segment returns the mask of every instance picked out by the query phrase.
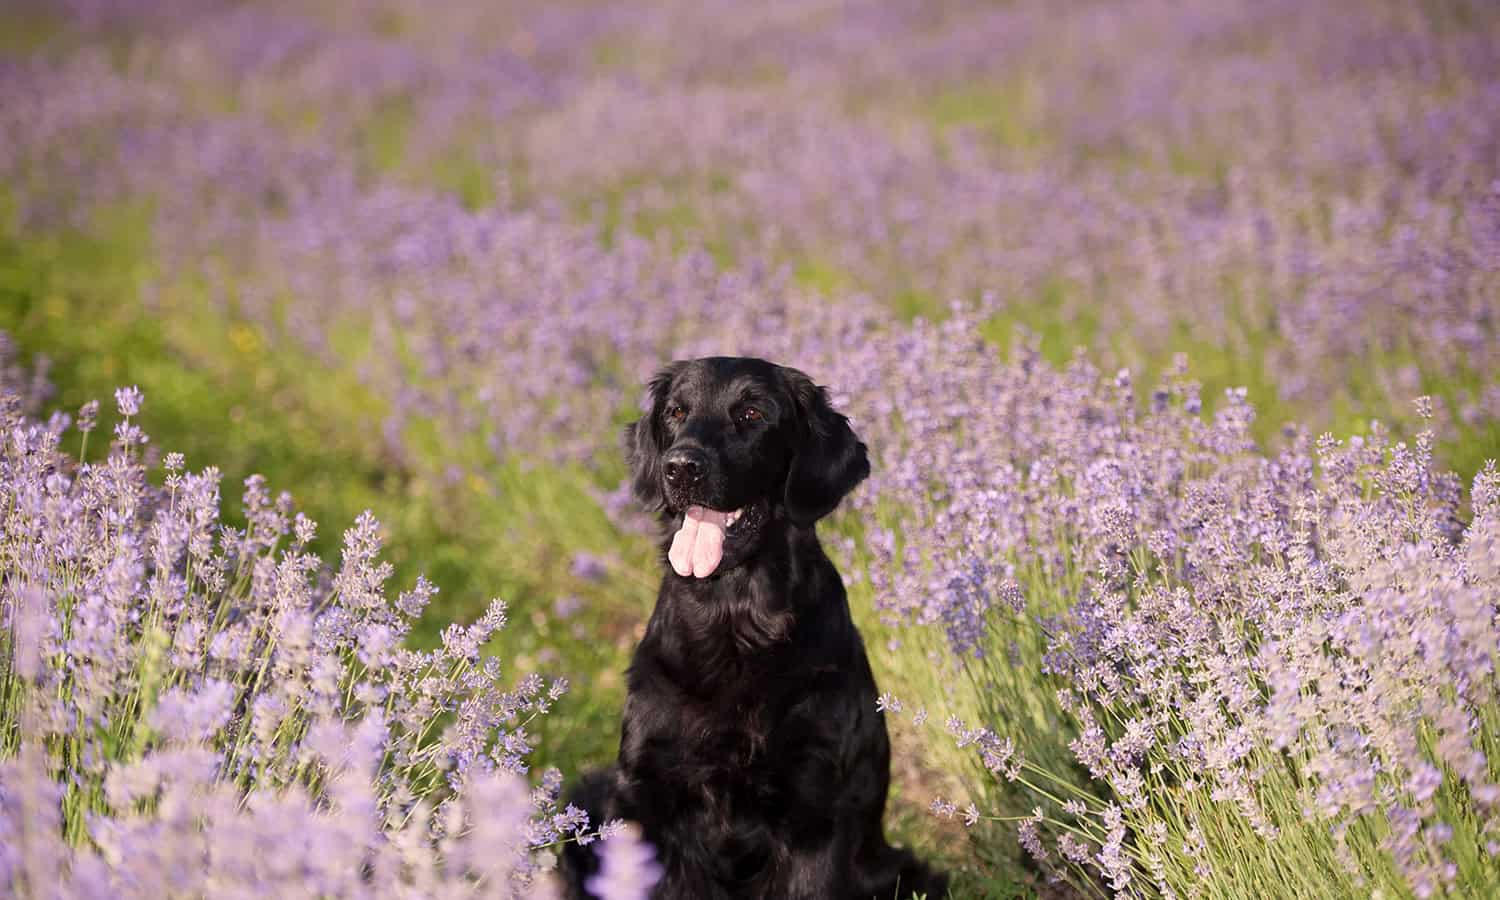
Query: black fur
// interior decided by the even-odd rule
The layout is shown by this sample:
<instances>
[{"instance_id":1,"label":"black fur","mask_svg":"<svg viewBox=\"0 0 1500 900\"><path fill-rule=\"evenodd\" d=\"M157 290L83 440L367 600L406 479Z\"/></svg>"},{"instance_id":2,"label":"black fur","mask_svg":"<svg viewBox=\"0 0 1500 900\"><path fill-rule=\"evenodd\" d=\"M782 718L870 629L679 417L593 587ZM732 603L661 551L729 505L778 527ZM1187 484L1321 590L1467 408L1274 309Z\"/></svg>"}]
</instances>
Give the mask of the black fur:
<instances>
[{"instance_id":1,"label":"black fur","mask_svg":"<svg viewBox=\"0 0 1500 900\"><path fill-rule=\"evenodd\" d=\"M723 561L707 578L682 577L667 566L653 614L630 668L617 765L585 778L571 798L597 822L617 817L639 822L666 873L652 896L686 900L725 898L905 898L916 892L935 900L946 894L946 878L885 841L881 822L888 790L889 746L874 679L838 573L819 545L814 524L870 473L866 449L820 388L801 372L756 359L711 358L672 364L651 382L651 412L626 429L625 442L636 497L661 514L667 547L689 504L746 512L727 534ZM663 454L684 447L702 451L709 461L701 481L689 487L669 485L663 477ZM592 847L568 846L562 863L570 897L589 897L583 882L599 866Z\"/></svg>"}]
</instances>

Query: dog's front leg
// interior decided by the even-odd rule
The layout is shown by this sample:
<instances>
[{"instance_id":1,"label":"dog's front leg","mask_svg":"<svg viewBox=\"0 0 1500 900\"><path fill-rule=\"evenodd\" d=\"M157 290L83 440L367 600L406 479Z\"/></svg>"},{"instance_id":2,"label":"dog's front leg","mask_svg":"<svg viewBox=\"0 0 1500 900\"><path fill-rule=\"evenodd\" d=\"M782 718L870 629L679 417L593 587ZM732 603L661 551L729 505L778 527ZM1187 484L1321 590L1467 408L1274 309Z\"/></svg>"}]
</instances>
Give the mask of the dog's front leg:
<instances>
[{"instance_id":1,"label":"dog's front leg","mask_svg":"<svg viewBox=\"0 0 1500 900\"><path fill-rule=\"evenodd\" d=\"M783 777L780 819L775 828L781 845L773 887L765 896L806 899L843 897L849 892L856 820L847 814L842 796L849 782L847 767L841 764L841 749L820 724L828 720L821 704L808 703L808 709L817 711L815 715L790 717L782 726L786 733L805 735L801 741L791 741L781 762Z\"/></svg>"}]
</instances>

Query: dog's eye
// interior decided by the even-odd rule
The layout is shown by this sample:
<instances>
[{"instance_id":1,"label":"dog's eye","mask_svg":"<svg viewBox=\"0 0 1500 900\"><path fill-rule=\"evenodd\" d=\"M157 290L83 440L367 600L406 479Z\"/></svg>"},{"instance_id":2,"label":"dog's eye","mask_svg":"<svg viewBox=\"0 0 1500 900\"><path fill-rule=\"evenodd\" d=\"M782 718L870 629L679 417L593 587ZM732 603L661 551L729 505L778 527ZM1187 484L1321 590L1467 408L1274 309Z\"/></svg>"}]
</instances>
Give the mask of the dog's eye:
<instances>
[{"instance_id":1,"label":"dog's eye","mask_svg":"<svg viewBox=\"0 0 1500 900\"><path fill-rule=\"evenodd\" d=\"M746 406L740 412L740 417L741 421L759 421L763 418L763 414L758 408L751 406Z\"/></svg>"},{"instance_id":2,"label":"dog's eye","mask_svg":"<svg viewBox=\"0 0 1500 900\"><path fill-rule=\"evenodd\" d=\"M666 414L669 419L673 421L680 422L685 418L686 410L680 405L673 405L667 409Z\"/></svg>"}]
</instances>

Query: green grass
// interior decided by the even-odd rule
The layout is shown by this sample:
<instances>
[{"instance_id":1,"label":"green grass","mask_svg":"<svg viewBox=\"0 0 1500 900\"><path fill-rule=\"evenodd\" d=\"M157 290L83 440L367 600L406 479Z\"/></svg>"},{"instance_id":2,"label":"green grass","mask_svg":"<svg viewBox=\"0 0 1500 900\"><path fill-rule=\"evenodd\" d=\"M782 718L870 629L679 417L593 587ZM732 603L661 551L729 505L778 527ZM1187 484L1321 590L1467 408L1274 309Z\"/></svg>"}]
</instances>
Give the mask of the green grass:
<instances>
[{"instance_id":1,"label":"green grass","mask_svg":"<svg viewBox=\"0 0 1500 900\"><path fill-rule=\"evenodd\" d=\"M60 34L62 30L61 24L55 21L33 15L17 15L10 10L0 11L0 53L8 56L23 55L34 52L43 47Z\"/></svg>"},{"instance_id":2,"label":"green grass","mask_svg":"<svg viewBox=\"0 0 1500 900\"><path fill-rule=\"evenodd\" d=\"M1041 78L1037 73L1022 69L1007 78L991 83L965 83L952 85L916 99L914 113L926 119L943 139L949 139L955 131L964 130L975 133L991 146L1000 151L1034 157L1047 153L1056 146L1056 138L1044 127L1045 107L1040 88Z\"/></svg>"}]
</instances>

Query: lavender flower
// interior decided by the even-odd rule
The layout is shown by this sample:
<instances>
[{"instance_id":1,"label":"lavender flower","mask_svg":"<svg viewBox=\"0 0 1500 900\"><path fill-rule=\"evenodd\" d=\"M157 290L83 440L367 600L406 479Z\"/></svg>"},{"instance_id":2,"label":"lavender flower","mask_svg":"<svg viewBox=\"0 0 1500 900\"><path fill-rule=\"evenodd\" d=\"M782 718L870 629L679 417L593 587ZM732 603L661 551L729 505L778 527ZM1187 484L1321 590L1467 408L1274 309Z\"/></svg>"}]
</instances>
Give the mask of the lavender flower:
<instances>
[{"instance_id":1,"label":"lavender flower","mask_svg":"<svg viewBox=\"0 0 1500 900\"><path fill-rule=\"evenodd\" d=\"M627 827L617 831L600 845L600 871L587 880L587 889L605 900L645 900L662 874L661 866L655 861L655 854L651 847L642 840L635 829Z\"/></svg>"},{"instance_id":2,"label":"lavender flower","mask_svg":"<svg viewBox=\"0 0 1500 900\"><path fill-rule=\"evenodd\" d=\"M80 408L77 427L80 433L86 434L94 429L97 423L99 405L97 400L92 400L87 402Z\"/></svg>"},{"instance_id":3,"label":"lavender flower","mask_svg":"<svg viewBox=\"0 0 1500 900\"><path fill-rule=\"evenodd\" d=\"M114 393L119 414L128 418L139 414L143 397L139 387L132 386L127 388L120 388Z\"/></svg>"}]
</instances>

